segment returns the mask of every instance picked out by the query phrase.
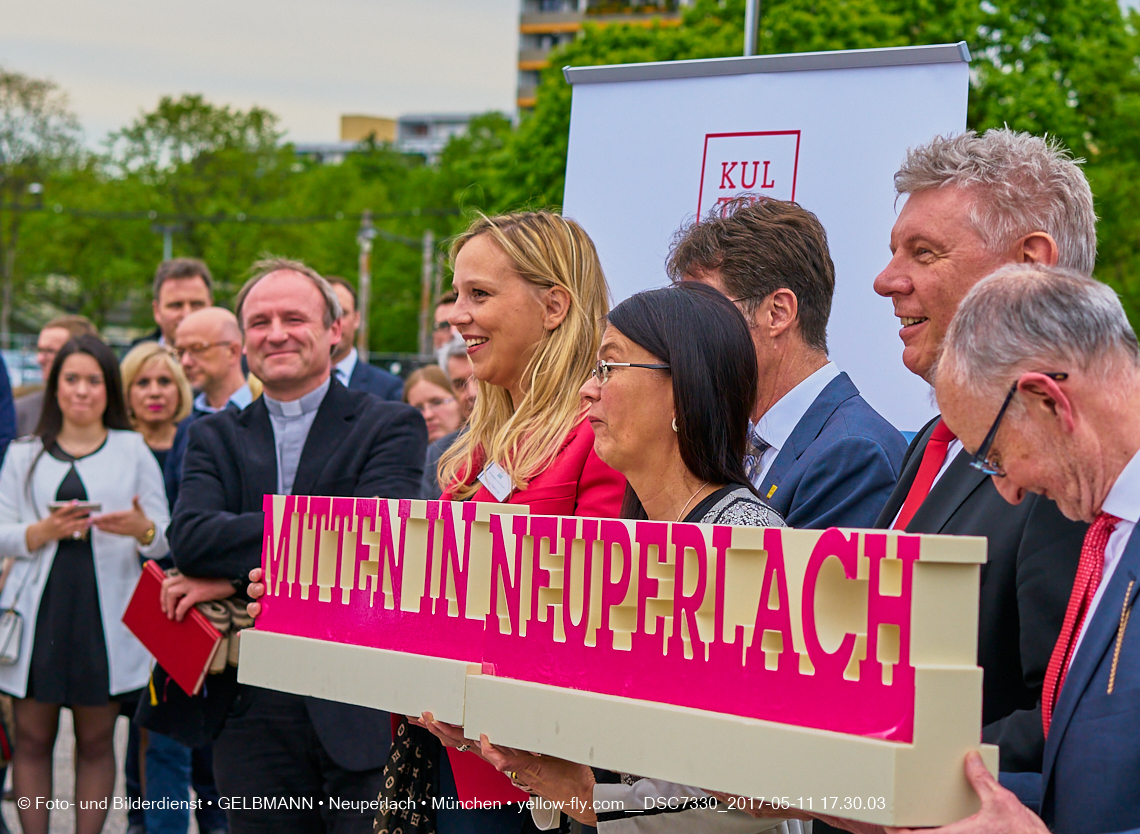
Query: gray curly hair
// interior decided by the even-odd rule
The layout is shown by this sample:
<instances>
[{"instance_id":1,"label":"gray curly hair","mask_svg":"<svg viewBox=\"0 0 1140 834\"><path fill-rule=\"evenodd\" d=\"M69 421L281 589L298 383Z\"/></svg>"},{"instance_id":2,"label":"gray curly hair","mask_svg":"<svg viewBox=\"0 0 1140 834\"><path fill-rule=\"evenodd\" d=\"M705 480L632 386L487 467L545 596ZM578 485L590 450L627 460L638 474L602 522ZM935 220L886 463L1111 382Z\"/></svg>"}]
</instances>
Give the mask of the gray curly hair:
<instances>
[{"instance_id":1,"label":"gray curly hair","mask_svg":"<svg viewBox=\"0 0 1140 834\"><path fill-rule=\"evenodd\" d=\"M1096 220L1091 189L1079 165L1055 138L1043 138L1005 128L988 130L981 136L972 130L954 137L938 137L926 145L911 149L894 178L896 192L901 195L949 186L971 191L977 196L969 213L969 221L990 250L1002 251L1018 238L1035 231L1050 233L1059 248L1059 266L1091 276L1096 254Z\"/></svg>"}]
</instances>

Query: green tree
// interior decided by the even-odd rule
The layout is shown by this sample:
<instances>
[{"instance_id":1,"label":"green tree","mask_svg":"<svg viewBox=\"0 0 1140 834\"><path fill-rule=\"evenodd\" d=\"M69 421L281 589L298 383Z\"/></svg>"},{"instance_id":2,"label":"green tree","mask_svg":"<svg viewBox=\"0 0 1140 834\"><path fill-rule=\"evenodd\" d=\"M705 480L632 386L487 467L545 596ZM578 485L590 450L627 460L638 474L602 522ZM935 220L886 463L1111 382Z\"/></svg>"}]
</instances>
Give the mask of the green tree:
<instances>
[{"instance_id":1,"label":"green tree","mask_svg":"<svg viewBox=\"0 0 1140 834\"><path fill-rule=\"evenodd\" d=\"M31 201L38 201L46 180L78 157L79 133L78 122L67 106L66 96L51 82L0 69L0 286L0 343L7 345L9 340L17 257L23 216Z\"/></svg>"}]
</instances>

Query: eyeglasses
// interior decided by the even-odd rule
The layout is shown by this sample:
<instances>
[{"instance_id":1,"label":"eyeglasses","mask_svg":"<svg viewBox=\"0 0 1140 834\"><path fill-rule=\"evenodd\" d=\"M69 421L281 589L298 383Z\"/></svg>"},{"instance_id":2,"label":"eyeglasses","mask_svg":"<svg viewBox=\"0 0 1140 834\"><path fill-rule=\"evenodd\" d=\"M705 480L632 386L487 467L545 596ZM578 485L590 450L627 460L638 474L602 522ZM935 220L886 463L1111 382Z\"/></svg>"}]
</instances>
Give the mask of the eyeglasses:
<instances>
[{"instance_id":1,"label":"eyeglasses","mask_svg":"<svg viewBox=\"0 0 1140 834\"><path fill-rule=\"evenodd\" d=\"M197 358L213 347L233 344L232 341L220 341L213 343L201 343L184 347L178 347L173 350L173 354L180 360L188 353L193 357Z\"/></svg>"},{"instance_id":2,"label":"eyeglasses","mask_svg":"<svg viewBox=\"0 0 1140 834\"><path fill-rule=\"evenodd\" d=\"M418 405L413 406L422 414L438 409L447 404L455 402L455 397L447 397L445 398L434 398Z\"/></svg>"},{"instance_id":3,"label":"eyeglasses","mask_svg":"<svg viewBox=\"0 0 1140 834\"><path fill-rule=\"evenodd\" d=\"M445 319L441 321L434 323L433 329L438 332L449 330L451 326L450 322Z\"/></svg>"},{"instance_id":4,"label":"eyeglasses","mask_svg":"<svg viewBox=\"0 0 1140 834\"><path fill-rule=\"evenodd\" d=\"M1014 396L1018 389L1020 380L1013 383L1003 402L995 420L975 454L971 457L970 466L988 476L1005 477L1006 473L1001 466L988 460L988 456L1004 416ZM1042 372L1044 376L1059 382L1067 379L1068 374L1063 372Z\"/></svg>"},{"instance_id":5,"label":"eyeglasses","mask_svg":"<svg viewBox=\"0 0 1140 834\"><path fill-rule=\"evenodd\" d=\"M617 367L638 368L660 370L669 370L670 366L666 364L621 363L617 362L608 362L599 360L591 372L591 377L598 381L598 385L603 385L608 381L610 369Z\"/></svg>"}]
</instances>

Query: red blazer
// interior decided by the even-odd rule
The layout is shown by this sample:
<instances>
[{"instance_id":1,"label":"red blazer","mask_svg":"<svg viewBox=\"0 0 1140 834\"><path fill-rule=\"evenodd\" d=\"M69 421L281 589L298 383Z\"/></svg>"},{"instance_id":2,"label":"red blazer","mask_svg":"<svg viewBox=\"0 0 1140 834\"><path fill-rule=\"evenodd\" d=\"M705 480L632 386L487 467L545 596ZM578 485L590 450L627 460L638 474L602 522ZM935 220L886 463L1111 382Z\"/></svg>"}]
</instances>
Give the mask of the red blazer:
<instances>
[{"instance_id":1,"label":"red blazer","mask_svg":"<svg viewBox=\"0 0 1140 834\"><path fill-rule=\"evenodd\" d=\"M588 422L584 418L571 430L557 456L545 470L532 479L527 489L514 491L504 503L528 505L531 514L613 518L619 516L627 480L599 459L593 449L594 435ZM526 802L528 795L512 786L509 779L476 754L447 748L459 799L465 802L474 801ZM483 486L470 500L494 502L496 498ZM444 491L439 500L452 500L450 490Z\"/></svg>"}]
</instances>

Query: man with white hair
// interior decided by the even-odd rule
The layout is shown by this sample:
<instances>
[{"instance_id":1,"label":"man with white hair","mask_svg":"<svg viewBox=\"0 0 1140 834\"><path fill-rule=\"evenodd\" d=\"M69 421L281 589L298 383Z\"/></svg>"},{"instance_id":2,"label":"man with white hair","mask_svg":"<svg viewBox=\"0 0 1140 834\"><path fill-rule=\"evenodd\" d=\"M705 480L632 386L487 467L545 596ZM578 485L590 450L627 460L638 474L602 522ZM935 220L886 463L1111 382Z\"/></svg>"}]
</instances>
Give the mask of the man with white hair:
<instances>
[{"instance_id":1,"label":"man with white hair","mask_svg":"<svg viewBox=\"0 0 1140 834\"><path fill-rule=\"evenodd\" d=\"M902 327L903 361L909 370L929 381L947 329L962 299L979 280L1007 263L1058 264L1089 275L1094 264L1096 241L1092 194L1080 169L1057 144L1023 133L1002 129L938 139L912 150L895 176L896 191L908 198L891 233L891 261L873 283L878 294L891 299ZM981 535L988 539L988 561L982 572L979 615L979 663L984 670L983 699L984 740L1000 745L1003 771L1039 772L1044 742L1037 706L1052 648L1060 628L1086 525L1065 519L1048 496L1033 496L1012 509L983 474L970 466L961 442L943 420L935 419L920 431L907 453L899 481L875 525L915 533Z\"/></svg>"},{"instance_id":2,"label":"man with white hair","mask_svg":"<svg viewBox=\"0 0 1140 834\"><path fill-rule=\"evenodd\" d=\"M1024 812L973 757L966 769L982 800L982 811L952 828L956 832L1046 832L1046 828L1067 834L1096 834L1140 830L1140 663L1140 627L1127 628L1140 587L1140 537L1132 538L1140 513L1140 346L1115 293L1105 285L1069 270L1028 265L1005 267L978 284L964 300L947 333L935 380L938 402L945 420L971 454L970 466L988 477L1004 499L1014 506L1047 494L1067 517L1089 524L1060 635L1053 648L1044 683L1042 718L1046 738L1042 777L1028 795L1040 797L1040 820ZM1024 797L1028 774L1017 775Z\"/></svg>"},{"instance_id":3,"label":"man with white hair","mask_svg":"<svg viewBox=\"0 0 1140 834\"><path fill-rule=\"evenodd\" d=\"M964 769L982 804L977 814L939 829L891 830L895 834L1132 834L1140 833L1140 696L1140 628L1128 626L1140 588L1140 537L1132 538L1140 515L1140 346L1115 293L1103 284L1074 271L1030 263L1004 266L969 290L946 331L939 361L929 369L943 419L963 445L963 459L1015 509L1045 495L1069 518L1086 523L1075 580L1070 583L1063 627L1050 652L1040 716L1045 740L1042 773L1000 773L1000 783L993 778L976 752L967 753ZM852 820L823 819L858 834L885 834L883 827ZM768 816L789 814L768 806L756 813Z\"/></svg>"}]
</instances>

